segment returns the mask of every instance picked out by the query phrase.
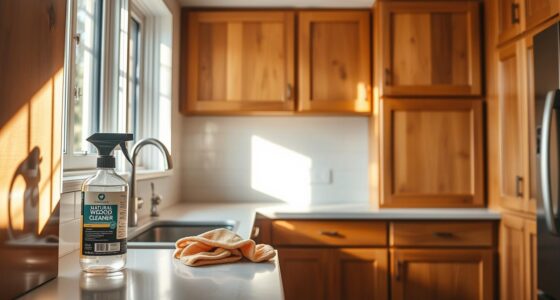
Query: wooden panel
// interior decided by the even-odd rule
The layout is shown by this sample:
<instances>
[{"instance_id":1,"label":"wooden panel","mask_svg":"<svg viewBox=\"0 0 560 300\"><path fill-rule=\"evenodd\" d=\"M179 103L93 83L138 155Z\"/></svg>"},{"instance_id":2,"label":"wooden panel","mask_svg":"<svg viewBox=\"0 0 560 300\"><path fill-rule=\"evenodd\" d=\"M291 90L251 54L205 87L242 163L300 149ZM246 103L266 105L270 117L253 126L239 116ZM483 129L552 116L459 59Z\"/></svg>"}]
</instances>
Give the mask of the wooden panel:
<instances>
[{"instance_id":1,"label":"wooden panel","mask_svg":"<svg viewBox=\"0 0 560 300\"><path fill-rule=\"evenodd\" d=\"M329 250L323 249L285 248L278 248L278 253L285 299L290 300L306 299L313 300L325 300L330 293L332 286L329 286L329 276L331 275L329 265Z\"/></svg>"},{"instance_id":2,"label":"wooden panel","mask_svg":"<svg viewBox=\"0 0 560 300\"><path fill-rule=\"evenodd\" d=\"M498 38L501 43L507 40L511 39L516 36L523 32L525 20L524 15L522 12L523 8L523 0L498 0L498 11L497 15L498 19Z\"/></svg>"},{"instance_id":3,"label":"wooden panel","mask_svg":"<svg viewBox=\"0 0 560 300\"><path fill-rule=\"evenodd\" d=\"M383 54L377 70L382 90L381 94L386 96L407 95L477 95L481 94L480 63L480 46L478 4L474 2L462 2L381 2L379 15L380 21L376 23L382 35L381 42L381 47Z\"/></svg>"},{"instance_id":4,"label":"wooden panel","mask_svg":"<svg viewBox=\"0 0 560 300\"><path fill-rule=\"evenodd\" d=\"M251 237L256 243L261 244L272 244L272 221L266 218L257 216L255 219L252 232Z\"/></svg>"},{"instance_id":5,"label":"wooden panel","mask_svg":"<svg viewBox=\"0 0 560 300\"><path fill-rule=\"evenodd\" d=\"M524 125L526 121L522 113L526 112L524 105L524 97L522 87L524 83L520 78L521 66L520 55L521 47L520 43L515 43L499 50L498 59L498 92L500 111L500 126L499 130L500 138L500 166L501 174L500 178L502 206L512 209L522 210L524 205L523 196L523 182L526 178L524 165L525 155L524 146L525 142L524 135L526 132Z\"/></svg>"},{"instance_id":6,"label":"wooden panel","mask_svg":"<svg viewBox=\"0 0 560 300\"><path fill-rule=\"evenodd\" d=\"M536 207L538 190L537 183L537 159L536 150L537 144L536 140L535 113L535 101L533 55L533 34L524 39L524 45L525 49L524 53L526 68L525 74L526 90L526 105L527 131L527 142L525 146L528 153L525 157L525 169L528 170L528 180L525 181L524 190L527 191L525 197L526 203L524 206L524 210L531 213L536 213Z\"/></svg>"},{"instance_id":7,"label":"wooden panel","mask_svg":"<svg viewBox=\"0 0 560 300\"><path fill-rule=\"evenodd\" d=\"M453 247L492 246L494 242L493 226L492 222L391 222L390 244L393 246L408 246L412 247L431 246L449 246Z\"/></svg>"},{"instance_id":8,"label":"wooden panel","mask_svg":"<svg viewBox=\"0 0 560 300\"><path fill-rule=\"evenodd\" d=\"M432 100L400 100L384 99L382 103L381 154L381 180L382 192L381 206L388 207L452 207L483 206L482 109L480 100L456 100L452 101Z\"/></svg>"},{"instance_id":9,"label":"wooden panel","mask_svg":"<svg viewBox=\"0 0 560 300\"><path fill-rule=\"evenodd\" d=\"M299 64L298 109L304 111L369 112L371 108L370 29L370 11L301 11L299 15Z\"/></svg>"},{"instance_id":10,"label":"wooden panel","mask_svg":"<svg viewBox=\"0 0 560 300\"><path fill-rule=\"evenodd\" d=\"M387 244L387 224L383 222L367 221L316 221L294 220L279 220L273 222L272 240L275 246L288 245L310 245L314 246L319 245L346 246L382 246Z\"/></svg>"},{"instance_id":11,"label":"wooden panel","mask_svg":"<svg viewBox=\"0 0 560 300\"><path fill-rule=\"evenodd\" d=\"M524 223L523 219L511 215L503 214L500 234L501 238L500 253L501 294L501 299L506 300L520 300L525 299L525 295L524 286L526 281L526 277L524 267L525 260L524 237Z\"/></svg>"},{"instance_id":12,"label":"wooden panel","mask_svg":"<svg viewBox=\"0 0 560 300\"><path fill-rule=\"evenodd\" d=\"M183 103L182 108L183 113L219 112L260 111L293 111L295 103L292 96L287 91L294 83L294 13L278 11L270 12L189 12L183 9L183 39L187 39L188 43L183 43L182 56L183 79L188 88L182 90Z\"/></svg>"},{"instance_id":13,"label":"wooden panel","mask_svg":"<svg viewBox=\"0 0 560 300\"><path fill-rule=\"evenodd\" d=\"M525 261L524 265L525 269L525 299L530 300L538 300L537 291L538 291L537 280L538 273L537 270L537 227L536 222L533 218L533 220L524 220L524 241Z\"/></svg>"},{"instance_id":14,"label":"wooden panel","mask_svg":"<svg viewBox=\"0 0 560 300\"><path fill-rule=\"evenodd\" d=\"M65 33L67 0L30 0L26 1L0 1L0 202L0 273L2 277L0 298L13 299L57 276L59 228L59 205L62 174L62 136L63 104L65 89L64 83Z\"/></svg>"},{"instance_id":15,"label":"wooden panel","mask_svg":"<svg viewBox=\"0 0 560 300\"><path fill-rule=\"evenodd\" d=\"M388 299L388 251L385 249L369 249L344 248L333 250L336 256L333 260L336 266L335 277L335 289L337 292L334 298L339 300L351 299L360 300L358 299L379 300Z\"/></svg>"},{"instance_id":16,"label":"wooden panel","mask_svg":"<svg viewBox=\"0 0 560 300\"><path fill-rule=\"evenodd\" d=\"M558 14L560 5L558 0L525 0L524 4L525 16L525 20L526 28L529 29L534 27L537 25Z\"/></svg>"},{"instance_id":17,"label":"wooden panel","mask_svg":"<svg viewBox=\"0 0 560 300\"><path fill-rule=\"evenodd\" d=\"M493 250L392 250L392 270L391 274L392 300L411 299L417 300L446 299L472 300L477 299L493 299Z\"/></svg>"}]
</instances>

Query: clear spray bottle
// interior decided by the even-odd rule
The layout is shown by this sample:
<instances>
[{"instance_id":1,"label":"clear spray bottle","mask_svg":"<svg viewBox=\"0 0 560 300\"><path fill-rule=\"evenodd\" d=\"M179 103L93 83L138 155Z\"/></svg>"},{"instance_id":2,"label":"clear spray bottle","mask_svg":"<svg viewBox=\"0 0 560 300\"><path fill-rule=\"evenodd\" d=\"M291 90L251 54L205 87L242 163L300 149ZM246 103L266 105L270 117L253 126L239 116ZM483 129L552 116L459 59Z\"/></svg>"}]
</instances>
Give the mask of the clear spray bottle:
<instances>
[{"instance_id":1,"label":"clear spray bottle","mask_svg":"<svg viewBox=\"0 0 560 300\"><path fill-rule=\"evenodd\" d=\"M115 172L115 158L112 153L115 147L119 146L127 160L132 164L125 143L133 139L133 134L103 133L96 133L86 139L97 148L98 153L96 174L85 181L82 186L80 257L80 266L83 271L100 273L115 272L124 268L126 263L127 242L128 202L128 182Z\"/></svg>"}]
</instances>

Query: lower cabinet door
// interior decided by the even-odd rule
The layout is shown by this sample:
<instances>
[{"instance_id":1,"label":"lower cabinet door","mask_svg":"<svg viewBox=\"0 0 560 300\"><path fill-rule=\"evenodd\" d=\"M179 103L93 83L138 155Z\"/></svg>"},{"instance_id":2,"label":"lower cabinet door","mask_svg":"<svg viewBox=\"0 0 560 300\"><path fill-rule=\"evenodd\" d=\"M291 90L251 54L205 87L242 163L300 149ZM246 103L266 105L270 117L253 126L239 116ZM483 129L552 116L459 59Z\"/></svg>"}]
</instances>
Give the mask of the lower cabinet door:
<instances>
[{"instance_id":1,"label":"lower cabinet door","mask_svg":"<svg viewBox=\"0 0 560 300\"><path fill-rule=\"evenodd\" d=\"M312 300L316 299L337 300L355 299L382 300L388 299L388 249L366 248L278 248L284 291L286 300Z\"/></svg>"},{"instance_id":2,"label":"lower cabinet door","mask_svg":"<svg viewBox=\"0 0 560 300\"><path fill-rule=\"evenodd\" d=\"M435 299L466 300L487 300L494 299L493 250L459 250L451 249L447 250L433 249L412 249L402 250L392 250L391 256L392 260L391 272L392 288L392 300L398 300L402 299L427 300Z\"/></svg>"},{"instance_id":3,"label":"lower cabinet door","mask_svg":"<svg viewBox=\"0 0 560 300\"><path fill-rule=\"evenodd\" d=\"M285 298L287 300L297 300L301 299L316 300L322 300L327 299L330 295L332 286L329 285L330 270L329 263L330 249L310 248L279 248L278 253L280 260L280 266Z\"/></svg>"},{"instance_id":4,"label":"lower cabinet door","mask_svg":"<svg viewBox=\"0 0 560 300\"><path fill-rule=\"evenodd\" d=\"M333 273L335 290L332 298L339 300L352 299L368 299L383 300L388 298L388 251L385 249L375 249L363 248L359 249L353 248L343 248L334 250L332 262L336 265Z\"/></svg>"}]
</instances>

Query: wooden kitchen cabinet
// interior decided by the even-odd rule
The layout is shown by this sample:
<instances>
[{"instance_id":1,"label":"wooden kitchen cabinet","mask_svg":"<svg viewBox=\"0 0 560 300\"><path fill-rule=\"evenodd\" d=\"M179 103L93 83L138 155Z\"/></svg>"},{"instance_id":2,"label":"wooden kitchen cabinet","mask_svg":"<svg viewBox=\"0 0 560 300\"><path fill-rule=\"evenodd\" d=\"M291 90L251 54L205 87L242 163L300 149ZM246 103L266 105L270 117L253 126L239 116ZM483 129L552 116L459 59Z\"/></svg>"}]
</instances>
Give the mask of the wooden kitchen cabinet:
<instances>
[{"instance_id":1,"label":"wooden kitchen cabinet","mask_svg":"<svg viewBox=\"0 0 560 300\"><path fill-rule=\"evenodd\" d=\"M331 250L327 249L309 248L278 248L282 280L286 300L308 299L312 300L327 299L332 292L332 286L330 281L331 273L331 265L329 259Z\"/></svg>"},{"instance_id":2,"label":"wooden kitchen cabinet","mask_svg":"<svg viewBox=\"0 0 560 300\"><path fill-rule=\"evenodd\" d=\"M509 45L499 50L498 55L498 95L500 115L499 116L499 132L501 148L500 149L500 182L501 200L502 206L516 210L523 210L523 198L524 182L527 178L526 175L524 162L525 152L524 146L525 140L524 136L527 131L524 126L526 125L524 113L526 104L523 90L522 71L523 64L522 55L522 46L520 42Z\"/></svg>"},{"instance_id":3,"label":"wooden kitchen cabinet","mask_svg":"<svg viewBox=\"0 0 560 300\"><path fill-rule=\"evenodd\" d=\"M502 300L510 300L537 299L537 288L536 284L537 268L536 221L532 218L522 217L507 213L502 214L501 230L500 257L501 261L500 265L501 275L501 291L500 295Z\"/></svg>"},{"instance_id":4,"label":"wooden kitchen cabinet","mask_svg":"<svg viewBox=\"0 0 560 300\"><path fill-rule=\"evenodd\" d=\"M498 32L498 39L500 43L503 43L514 38L519 35L536 27L559 13L560 7L560 3L556 0L498 0L497 26Z\"/></svg>"},{"instance_id":5,"label":"wooden kitchen cabinet","mask_svg":"<svg viewBox=\"0 0 560 300\"><path fill-rule=\"evenodd\" d=\"M332 299L342 300L351 299L371 299L375 300L388 299L388 253L387 249L363 248L342 248L333 250L333 260L335 270L333 274L335 291Z\"/></svg>"},{"instance_id":6,"label":"wooden kitchen cabinet","mask_svg":"<svg viewBox=\"0 0 560 300\"><path fill-rule=\"evenodd\" d=\"M482 114L482 104L480 100L458 100L448 101L444 100L404 99L382 99L381 104L381 179L380 207L484 207L483 185Z\"/></svg>"},{"instance_id":7,"label":"wooden kitchen cabinet","mask_svg":"<svg viewBox=\"0 0 560 300\"><path fill-rule=\"evenodd\" d=\"M447 249L443 250L437 249L397 249L391 251L391 274L392 300L402 300L406 299L423 300L439 299L484 300L494 299L493 282L493 250L487 249Z\"/></svg>"},{"instance_id":8,"label":"wooden kitchen cabinet","mask_svg":"<svg viewBox=\"0 0 560 300\"><path fill-rule=\"evenodd\" d=\"M183 12L182 76L183 80L182 89L182 113L210 112L227 113L249 111L291 111L295 110L294 91L294 13L286 11L271 11L249 12L236 11L220 12Z\"/></svg>"},{"instance_id":9,"label":"wooden kitchen cabinet","mask_svg":"<svg viewBox=\"0 0 560 300\"><path fill-rule=\"evenodd\" d=\"M386 249L364 248L286 248L282 247L278 249L285 296L287 300L296 299L330 299L334 300L357 299L364 299L383 300L388 298L388 253Z\"/></svg>"},{"instance_id":10,"label":"wooden kitchen cabinet","mask_svg":"<svg viewBox=\"0 0 560 300\"><path fill-rule=\"evenodd\" d=\"M524 19L522 19L524 16L521 10L522 10L523 0L498 0L498 9L497 20L498 24L497 28L498 32L498 38L499 42L503 42L512 38L520 34L524 29L523 23ZM541 0L535 0L538 1L543 1Z\"/></svg>"},{"instance_id":11,"label":"wooden kitchen cabinet","mask_svg":"<svg viewBox=\"0 0 560 300\"><path fill-rule=\"evenodd\" d=\"M525 16L525 24L527 29L533 28L543 22L559 13L560 3L558 0L525 0L524 4Z\"/></svg>"},{"instance_id":12,"label":"wooden kitchen cabinet","mask_svg":"<svg viewBox=\"0 0 560 300\"><path fill-rule=\"evenodd\" d=\"M371 109L371 85L370 12L365 11L302 11L298 13L298 76L299 80L298 91L298 110L303 111L332 112L358 112L369 113Z\"/></svg>"},{"instance_id":13,"label":"wooden kitchen cabinet","mask_svg":"<svg viewBox=\"0 0 560 300\"><path fill-rule=\"evenodd\" d=\"M378 48L382 53L376 68L376 80L381 88L381 96L464 96L481 94L480 28L479 5L476 1L407 2L391 1L389 2L380 2L376 22L376 32L380 37Z\"/></svg>"}]
</instances>

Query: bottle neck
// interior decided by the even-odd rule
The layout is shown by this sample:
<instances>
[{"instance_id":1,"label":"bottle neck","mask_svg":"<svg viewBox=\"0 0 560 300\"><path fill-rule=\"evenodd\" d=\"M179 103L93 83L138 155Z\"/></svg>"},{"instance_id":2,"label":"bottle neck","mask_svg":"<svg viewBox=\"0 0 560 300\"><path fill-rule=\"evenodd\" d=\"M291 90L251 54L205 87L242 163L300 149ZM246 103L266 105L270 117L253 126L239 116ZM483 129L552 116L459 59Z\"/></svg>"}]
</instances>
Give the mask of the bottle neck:
<instances>
[{"instance_id":1,"label":"bottle neck","mask_svg":"<svg viewBox=\"0 0 560 300\"><path fill-rule=\"evenodd\" d=\"M115 169L113 168L97 168L97 174L106 173L116 174Z\"/></svg>"}]
</instances>

